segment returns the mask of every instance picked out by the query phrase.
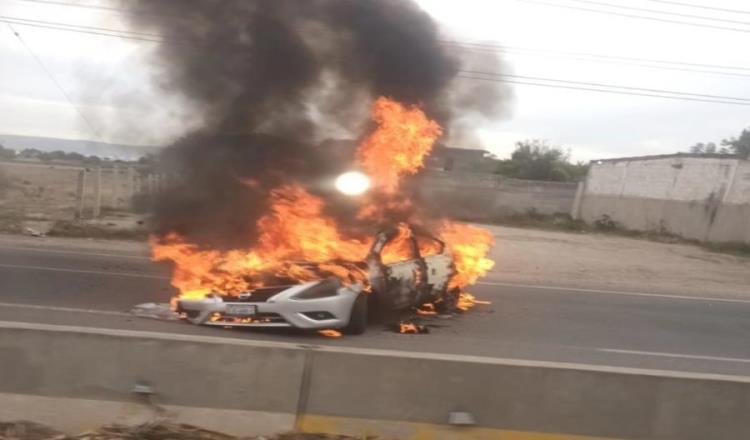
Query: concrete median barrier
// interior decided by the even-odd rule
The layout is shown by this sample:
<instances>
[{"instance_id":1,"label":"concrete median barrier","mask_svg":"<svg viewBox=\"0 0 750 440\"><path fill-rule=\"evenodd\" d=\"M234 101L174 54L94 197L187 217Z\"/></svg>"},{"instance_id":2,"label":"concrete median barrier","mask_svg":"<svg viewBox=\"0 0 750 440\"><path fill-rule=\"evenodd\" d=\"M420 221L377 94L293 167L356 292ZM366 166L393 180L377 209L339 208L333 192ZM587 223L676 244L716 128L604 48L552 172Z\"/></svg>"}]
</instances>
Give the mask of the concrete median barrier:
<instances>
[{"instance_id":1,"label":"concrete median barrier","mask_svg":"<svg viewBox=\"0 0 750 440\"><path fill-rule=\"evenodd\" d=\"M31 419L73 431L113 422L130 423L159 415L235 434L246 435L296 429L328 433L367 434L406 439L602 439L661 439L670 440L750 438L750 378L473 357L330 347L314 347L236 339L0 322L0 419ZM467 426L449 425L450 415Z\"/></svg>"},{"instance_id":2,"label":"concrete median barrier","mask_svg":"<svg viewBox=\"0 0 750 440\"><path fill-rule=\"evenodd\" d=\"M219 338L185 337L138 332L11 323L0 327L0 394L0 419L21 418L48 423L70 432L78 431L113 421L139 421L149 417L168 415L193 424L200 420L204 426L225 431L270 433L293 429L304 364L304 351L292 346L254 344L250 346L226 344Z\"/></svg>"}]
</instances>

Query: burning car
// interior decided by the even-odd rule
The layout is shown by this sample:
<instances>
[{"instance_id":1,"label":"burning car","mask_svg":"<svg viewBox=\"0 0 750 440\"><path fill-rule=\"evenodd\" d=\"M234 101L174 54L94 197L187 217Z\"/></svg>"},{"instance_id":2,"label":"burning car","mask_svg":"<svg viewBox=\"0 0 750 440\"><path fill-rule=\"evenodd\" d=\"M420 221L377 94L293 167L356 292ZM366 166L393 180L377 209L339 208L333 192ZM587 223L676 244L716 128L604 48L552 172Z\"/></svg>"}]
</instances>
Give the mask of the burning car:
<instances>
[{"instance_id":1,"label":"burning car","mask_svg":"<svg viewBox=\"0 0 750 440\"><path fill-rule=\"evenodd\" d=\"M373 129L358 145L350 160L341 162L365 174L346 173L331 186L350 197L344 210L338 197L325 192L320 181L270 178L261 185L258 173L220 171L212 175L232 176L230 196L219 212L232 213L231 221L244 226L227 230L203 197L197 206L189 200L175 208L166 200L167 220L150 239L153 260L172 263L171 285L179 292L172 300L173 309L192 323L217 326L290 327L309 329L339 329L349 333L363 333L371 316L397 322L403 313L431 314L469 309L478 302L466 290L495 265L488 255L494 239L491 231L427 214L432 211L421 206L422 200L414 194L414 185L401 185L419 172L442 129L419 108L379 96L372 104ZM184 194L181 178L170 193L179 199ZM374 225L392 225L371 236ZM238 215L248 205L254 209Z\"/></svg>"},{"instance_id":2,"label":"burning car","mask_svg":"<svg viewBox=\"0 0 750 440\"><path fill-rule=\"evenodd\" d=\"M374 314L390 316L413 310L426 304L432 304L431 308L448 311L458 306L459 293L457 289L451 289L449 284L456 271L453 258L442 241L421 228L404 224L380 231L375 237L365 260L360 262L336 262L340 266L347 266L349 271L367 273L363 281L331 277L310 282L290 284L279 278L279 284L260 287L231 296L211 293L202 298L179 298L176 303L176 311L192 323L219 326L266 327L292 327L304 329L337 329L350 334L361 334L366 330L368 318ZM309 269L314 269L317 264L311 263Z\"/></svg>"}]
</instances>

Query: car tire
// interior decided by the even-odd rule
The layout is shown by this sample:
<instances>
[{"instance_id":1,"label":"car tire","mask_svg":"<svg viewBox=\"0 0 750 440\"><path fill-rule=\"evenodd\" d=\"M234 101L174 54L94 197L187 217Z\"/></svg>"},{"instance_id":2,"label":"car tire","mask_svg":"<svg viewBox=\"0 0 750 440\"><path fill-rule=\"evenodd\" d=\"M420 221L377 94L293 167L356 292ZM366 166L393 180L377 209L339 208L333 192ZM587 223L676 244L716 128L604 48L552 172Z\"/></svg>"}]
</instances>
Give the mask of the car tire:
<instances>
[{"instance_id":1,"label":"car tire","mask_svg":"<svg viewBox=\"0 0 750 440\"><path fill-rule=\"evenodd\" d=\"M368 303L366 294L359 294L352 307L349 324L342 329L343 333L353 335L359 335L364 333L367 327Z\"/></svg>"}]
</instances>

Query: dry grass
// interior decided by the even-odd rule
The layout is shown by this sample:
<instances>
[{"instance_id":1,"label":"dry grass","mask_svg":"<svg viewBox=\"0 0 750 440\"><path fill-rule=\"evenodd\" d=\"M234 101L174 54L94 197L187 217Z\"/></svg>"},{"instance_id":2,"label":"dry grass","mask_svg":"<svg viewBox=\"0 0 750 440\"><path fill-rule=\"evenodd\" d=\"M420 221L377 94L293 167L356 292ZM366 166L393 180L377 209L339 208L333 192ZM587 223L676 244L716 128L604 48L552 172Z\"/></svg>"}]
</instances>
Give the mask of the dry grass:
<instances>
[{"instance_id":1,"label":"dry grass","mask_svg":"<svg viewBox=\"0 0 750 440\"><path fill-rule=\"evenodd\" d=\"M52 226L46 234L50 236L63 237L90 238L105 239L133 240L144 241L148 236L148 231L144 228L139 228L135 229L111 227L104 225L83 223L63 220L57 220Z\"/></svg>"},{"instance_id":2,"label":"dry grass","mask_svg":"<svg viewBox=\"0 0 750 440\"><path fill-rule=\"evenodd\" d=\"M63 433L43 425L31 422L23 421L0 423L0 440L258 440L262 439L269 440L359 440L374 439L374 437L358 437L318 434L287 433L274 436L252 437L238 437L185 424L179 424L161 420L134 426L111 425L73 436L69 436Z\"/></svg>"}]
</instances>

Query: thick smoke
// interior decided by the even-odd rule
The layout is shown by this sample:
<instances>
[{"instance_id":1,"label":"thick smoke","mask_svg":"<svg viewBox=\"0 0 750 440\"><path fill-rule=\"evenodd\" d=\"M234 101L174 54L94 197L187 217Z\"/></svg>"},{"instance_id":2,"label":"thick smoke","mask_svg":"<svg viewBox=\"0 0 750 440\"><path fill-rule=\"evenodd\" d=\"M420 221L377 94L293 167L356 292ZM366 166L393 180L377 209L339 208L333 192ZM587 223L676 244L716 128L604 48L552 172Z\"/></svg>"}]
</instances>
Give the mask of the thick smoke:
<instances>
[{"instance_id":1,"label":"thick smoke","mask_svg":"<svg viewBox=\"0 0 750 440\"><path fill-rule=\"evenodd\" d=\"M255 221L265 210L267 191L283 183L298 182L319 193L323 184L352 161L355 143L322 142L326 139L365 135L367 110L373 97L386 96L408 104L420 105L430 117L449 127L456 95L450 87L460 68L460 62L440 44L436 24L410 0L138 0L127 3L135 12L130 19L135 29L160 34L164 40L153 55L157 79L166 90L187 97L203 127L185 135L166 150L160 161L179 182L161 195L155 205L155 220L158 232L176 231L197 242L231 246L245 245L252 240ZM480 111L497 106L498 96L483 90L481 95L459 98L465 109ZM330 204L340 214L342 208L332 199Z\"/></svg>"}]
</instances>

